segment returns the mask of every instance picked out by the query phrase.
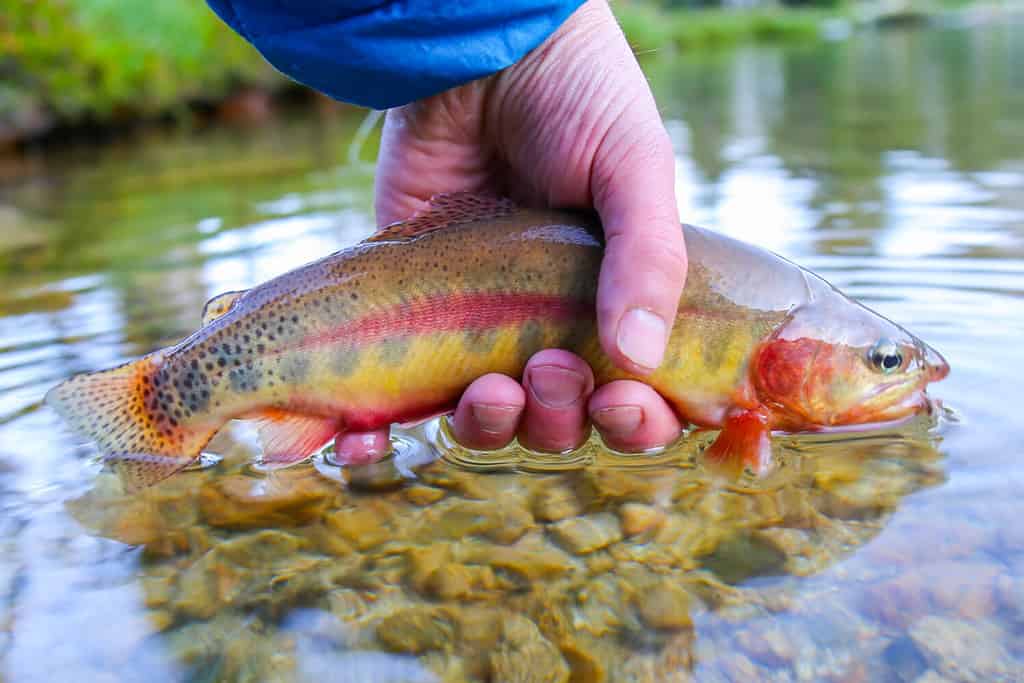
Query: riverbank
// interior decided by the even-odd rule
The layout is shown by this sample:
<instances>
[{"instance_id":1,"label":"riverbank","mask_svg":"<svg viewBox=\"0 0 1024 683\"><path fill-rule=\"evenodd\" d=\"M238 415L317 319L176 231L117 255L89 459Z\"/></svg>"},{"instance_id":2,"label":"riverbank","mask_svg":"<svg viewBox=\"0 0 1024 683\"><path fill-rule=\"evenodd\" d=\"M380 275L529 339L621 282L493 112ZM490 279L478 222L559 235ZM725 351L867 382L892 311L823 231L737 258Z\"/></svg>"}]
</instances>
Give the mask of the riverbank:
<instances>
[{"instance_id":1,"label":"riverbank","mask_svg":"<svg viewBox=\"0 0 1024 683\"><path fill-rule=\"evenodd\" d=\"M113 136L144 123L202 123L211 119L234 122L259 121L268 117L281 100L324 103L324 99L280 75L201 3L149 3L138 0L83 0L73 3L54 1L13 6L0 21L0 150L69 135L87 138ZM833 9L664 9L651 3L630 2L615 5L615 11L631 44L640 55L667 49L709 49L747 42L780 41L809 41L846 36L856 25L881 24L888 15L928 17L944 8L929 1L925 5L860 4L856 13L839 5Z\"/></svg>"}]
</instances>

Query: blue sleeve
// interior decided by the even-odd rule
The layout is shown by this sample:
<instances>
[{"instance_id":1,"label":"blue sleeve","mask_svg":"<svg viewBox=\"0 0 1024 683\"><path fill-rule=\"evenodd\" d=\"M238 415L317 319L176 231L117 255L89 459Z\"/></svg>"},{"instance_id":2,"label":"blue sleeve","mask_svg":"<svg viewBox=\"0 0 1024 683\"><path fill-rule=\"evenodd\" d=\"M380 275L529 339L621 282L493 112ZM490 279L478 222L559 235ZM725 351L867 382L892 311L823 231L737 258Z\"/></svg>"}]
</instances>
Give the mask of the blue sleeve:
<instances>
[{"instance_id":1,"label":"blue sleeve","mask_svg":"<svg viewBox=\"0 0 1024 683\"><path fill-rule=\"evenodd\" d=\"M207 0L212 9L232 28L255 46L274 67L292 78L340 100L380 109L402 105L496 72L511 65L547 38L582 3L578 0Z\"/></svg>"}]
</instances>

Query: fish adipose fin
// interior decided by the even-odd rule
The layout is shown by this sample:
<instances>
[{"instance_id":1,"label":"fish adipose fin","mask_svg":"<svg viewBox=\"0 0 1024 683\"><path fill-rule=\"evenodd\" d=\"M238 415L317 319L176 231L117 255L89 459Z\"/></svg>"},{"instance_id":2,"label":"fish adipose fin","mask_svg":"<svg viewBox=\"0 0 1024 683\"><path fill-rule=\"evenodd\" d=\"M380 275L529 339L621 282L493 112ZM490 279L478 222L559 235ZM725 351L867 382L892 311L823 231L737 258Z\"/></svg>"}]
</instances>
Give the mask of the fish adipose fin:
<instances>
[{"instance_id":1,"label":"fish adipose fin","mask_svg":"<svg viewBox=\"0 0 1024 683\"><path fill-rule=\"evenodd\" d=\"M53 388L46 396L46 402L64 418L75 432L95 442L108 462L119 475L126 490L133 491L152 485L180 470L195 460L201 450L218 429L220 425L209 425L201 429L187 428L162 408L160 390L155 386L162 356L157 352L141 359L109 370L78 375Z\"/></svg>"},{"instance_id":2,"label":"fish adipose fin","mask_svg":"<svg viewBox=\"0 0 1024 683\"><path fill-rule=\"evenodd\" d=\"M215 296L208 300L204 306L202 313L202 326L205 326L229 312L235 303L247 290L225 292Z\"/></svg>"},{"instance_id":3,"label":"fish adipose fin","mask_svg":"<svg viewBox=\"0 0 1024 683\"><path fill-rule=\"evenodd\" d=\"M428 206L406 220L389 224L363 242L396 241L414 238L427 233L457 225L498 218L511 215L516 209L516 205L511 200L490 195L464 192L460 193L434 195L429 201Z\"/></svg>"},{"instance_id":4,"label":"fish adipose fin","mask_svg":"<svg viewBox=\"0 0 1024 683\"><path fill-rule=\"evenodd\" d=\"M271 468L281 468L303 461L316 452L340 431L340 422L336 419L305 415L282 410L275 409L261 412L257 418L256 424L263 449L261 465Z\"/></svg>"},{"instance_id":5,"label":"fish adipose fin","mask_svg":"<svg viewBox=\"0 0 1024 683\"><path fill-rule=\"evenodd\" d=\"M738 478L746 466L759 475L766 473L770 465L771 459L770 429L766 417L756 410L744 410L728 416L722 430L714 442L705 450L703 455L706 466L714 472L730 479Z\"/></svg>"}]
</instances>

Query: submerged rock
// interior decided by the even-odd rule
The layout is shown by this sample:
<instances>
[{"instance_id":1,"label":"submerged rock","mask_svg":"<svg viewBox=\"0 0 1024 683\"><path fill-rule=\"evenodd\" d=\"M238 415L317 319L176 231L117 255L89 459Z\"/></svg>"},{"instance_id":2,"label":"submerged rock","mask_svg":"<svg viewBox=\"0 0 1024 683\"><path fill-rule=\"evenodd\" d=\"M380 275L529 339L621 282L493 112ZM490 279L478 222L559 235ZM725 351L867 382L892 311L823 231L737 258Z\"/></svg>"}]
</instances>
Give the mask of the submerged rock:
<instances>
[{"instance_id":1,"label":"submerged rock","mask_svg":"<svg viewBox=\"0 0 1024 683\"><path fill-rule=\"evenodd\" d=\"M598 657L590 649L582 647L578 639L569 638L562 641L560 645L561 652L570 667L570 683L605 683L607 676L606 669Z\"/></svg>"},{"instance_id":2,"label":"submerged rock","mask_svg":"<svg viewBox=\"0 0 1024 683\"><path fill-rule=\"evenodd\" d=\"M529 512L515 504L502 501L473 501L453 498L444 501L426 510L420 519L420 527L415 536L425 538L442 538L456 540L471 536L485 537L499 543L512 543L522 537L533 524L533 519Z\"/></svg>"},{"instance_id":3,"label":"submerged rock","mask_svg":"<svg viewBox=\"0 0 1024 683\"><path fill-rule=\"evenodd\" d=\"M575 492L563 484L549 487L540 487L535 494L532 505L532 512L537 519L544 522L554 522L578 515L582 510L582 505Z\"/></svg>"},{"instance_id":4,"label":"submerged rock","mask_svg":"<svg viewBox=\"0 0 1024 683\"><path fill-rule=\"evenodd\" d=\"M1012 658L1001 642L1005 636L994 625L983 622L972 622L933 616L929 616L916 621L910 628L910 638L934 669L944 676L967 683L995 683L1019 681L1024 677L1024 667Z\"/></svg>"},{"instance_id":5,"label":"submerged rock","mask_svg":"<svg viewBox=\"0 0 1024 683\"><path fill-rule=\"evenodd\" d=\"M548 530L559 543L568 550L578 555L590 553L622 540L623 536L618 517L611 513L598 513L564 520L550 526Z\"/></svg>"},{"instance_id":6,"label":"submerged rock","mask_svg":"<svg viewBox=\"0 0 1024 683\"><path fill-rule=\"evenodd\" d=\"M665 522L666 517L663 511L655 507L639 503L631 503L627 502L620 506L619 513L623 533L627 536L632 536L644 533L658 528Z\"/></svg>"},{"instance_id":7,"label":"submerged rock","mask_svg":"<svg viewBox=\"0 0 1024 683\"><path fill-rule=\"evenodd\" d=\"M642 588L635 598L638 612L643 622L652 628L670 630L680 630L692 627L692 620L690 612L692 600L690 594L674 580L664 579Z\"/></svg>"},{"instance_id":8,"label":"submerged rock","mask_svg":"<svg viewBox=\"0 0 1024 683\"><path fill-rule=\"evenodd\" d=\"M503 638L497 649L489 654L491 680L507 683L566 683L569 679L569 669L560 651L549 641L545 639L533 622L519 615L511 614L503 622Z\"/></svg>"},{"instance_id":9,"label":"submerged rock","mask_svg":"<svg viewBox=\"0 0 1024 683\"><path fill-rule=\"evenodd\" d=\"M463 562L488 565L497 571L518 577L528 582L554 578L582 568L578 562L564 552L545 543L537 536L531 534L512 546L489 547L478 544L460 546L457 552L458 559Z\"/></svg>"},{"instance_id":10,"label":"submerged rock","mask_svg":"<svg viewBox=\"0 0 1024 683\"><path fill-rule=\"evenodd\" d=\"M676 488L679 471L673 468L647 471L634 471L612 468L594 468L586 471L584 482L590 496L598 501L631 501L651 504L672 498Z\"/></svg>"},{"instance_id":11,"label":"submerged rock","mask_svg":"<svg viewBox=\"0 0 1024 683\"><path fill-rule=\"evenodd\" d=\"M404 489L404 496L410 503L420 506L426 506L436 502L443 498L446 494L443 490L429 486L419 485L414 485Z\"/></svg>"},{"instance_id":12,"label":"submerged rock","mask_svg":"<svg viewBox=\"0 0 1024 683\"><path fill-rule=\"evenodd\" d=\"M449 610L441 607L416 606L398 611L381 620L376 627L377 639L390 651L400 653L412 653L419 654L434 650L444 650L453 648L457 643L456 635L457 631Z\"/></svg>"},{"instance_id":13,"label":"submerged rock","mask_svg":"<svg viewBox=\"0 0 1024 683\"><path fill-rule=\"evenodd\" d=\"M401 529L397 526L406 520L397 518L397 512L389 502L382 498L362 498L357 501L358 506L343 509L325 516L326 527L360 551L366 551L393 539L402 537Z\"/></svg>"},{"instance_id":14,"label":"submerged rock","mask_svg":"<svg viewBox=\"0 0 1024 683\"><path fill-rule=\"evenodd\" d=\"M702 558L701 564L729 584L735 584L752 577L781 574L787 557L773 544L761 538L747 534L741 534L722 541L714 551Z\"/></svg>"},{"instance_id":15,"label":"submerged rock","mask_svg":"<svg viewBox=\"0 0 1024 683\"><path fill-rule=\"evenodd\" d=\"M305 524L321 517L330 503L338 494L337 487L331 485L310 471L291 473L280 472L264 477L255 477L240 475L231 475L213 479L202 488L199 495L199 503L203 516L210 525L217 527L242 529L272 526L288 526Z\"/></svg>"},{"instance_id":16,"label":"submerged rock","mask_svg":"<svg viewBox=\"0 0 1024 683\"><path fill-rule=\"evenodd\" d=\"M423 585L427 594L444 600L467 599L485 599L498 588L499 582L490 567L465 565L454 563L448 563L439 567L429 574Z\"/></svg>"},{"instance_id":17,"label":"submerged rock","mask_svg":"<svg viewBox=\"0 0 1024 683\"><path fill-rule=\"evenodd\" d=\"M182 574L174 604L177 610L191 617L209 618L231 607L249 607L259 605L285 607L304 592L323 589L331 582L332 574L320 571L326 569L341 571L343 567L324 558L303 553L304 541L284 532L267 530L224 541L206 553Z\"/></svg>"},{"instance_id":18,"label":"submerged rock","mask_svg":"<svg viewBox=\"0 0 1024 683\"><path fill-rule=\"evenodd\" d=\"M974 562L939 562L906 571L896 577L873 584L865 592L865 611L889 626L902 628L918 618L939 611L956 614L971 619L992 615L997 606L997 586L1001 570L997 565Z\"/></svg>"}]
</instances>

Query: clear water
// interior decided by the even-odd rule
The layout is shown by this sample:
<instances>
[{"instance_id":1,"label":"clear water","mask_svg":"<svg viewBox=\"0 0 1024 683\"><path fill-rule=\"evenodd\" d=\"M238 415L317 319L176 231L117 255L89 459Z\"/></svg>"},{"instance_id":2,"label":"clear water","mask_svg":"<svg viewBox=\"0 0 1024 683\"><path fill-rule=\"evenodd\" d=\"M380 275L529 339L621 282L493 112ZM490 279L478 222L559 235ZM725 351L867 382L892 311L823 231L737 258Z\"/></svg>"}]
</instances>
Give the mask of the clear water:
<instances>
[{"instance_id":1,"label":"clear water","mask_svg":"<svg viewBox=\"0 0 1024 683\"><path fill-rule=\"evenodd\" d=\"M249 285L361 239L371 231L372 164L349 159L349 143L360 118L317 113L246 130L203 130L0 163L0 667L5 680L658 681L670 680L987 681L1024 679L1024 531L1019 519L1024 431L1018 405L1024 370L1024 36L1019 24L911 32L858 33L846 41L813 46L748 48L705 55L652 55L646 65L678 148L679 194L684 218L777 250L911 329L945 354L954 371L932 391L950 411L938 421L864 439L797 439L780 450L787 464L776 477L748 488L718 489L693 468L589 469L559 474L484 474L435 463L398 487L379 484L389 473L372 473L362 489L345 489L305 468L270 476L245 467L252 446L242 431L220 439L226 463L211 471L186 474L140 497L124 498L40 401L46 389L71 373L114 365L191 332L207 297Z\"/></svg>"}]
</instances>

